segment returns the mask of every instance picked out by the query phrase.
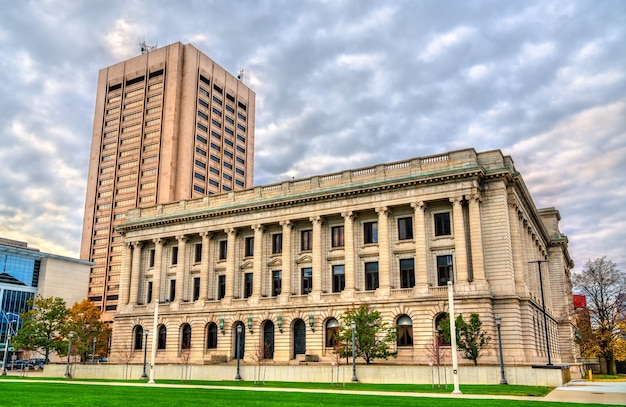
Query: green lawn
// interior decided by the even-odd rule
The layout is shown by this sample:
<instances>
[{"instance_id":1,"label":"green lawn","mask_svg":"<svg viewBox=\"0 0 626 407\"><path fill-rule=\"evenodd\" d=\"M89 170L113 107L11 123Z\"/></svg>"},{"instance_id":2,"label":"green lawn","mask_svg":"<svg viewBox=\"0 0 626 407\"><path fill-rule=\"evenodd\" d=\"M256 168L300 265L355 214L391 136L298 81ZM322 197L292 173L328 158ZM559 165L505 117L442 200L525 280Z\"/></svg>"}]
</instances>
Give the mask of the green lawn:
<instances>
[{"instance_id":1,"label":"green lawn","mask_svg":"<svg viewBox=\"0 0 626 407\"><path fill-rule=\"evenodd\" d=\"M472 406L491 407L524 406L552 405L552 403L545 403L532 400L522 401L471 399L448 399L424 397L378 396L345 394L260 391L253 391L213 389L184 389L143 386L136 387L109 385L79 385L60 383L44 383L26 380L18 382L0 381L0 404L14 406L159 406L177 407L205 405L212 406L234 405L238 407L255 406L274 407L303 405L338 406L396 406L400 405L468 407ZM557 406L570 407L580 407L580 404L562 403Z\"/></svg>"}]
</instances>

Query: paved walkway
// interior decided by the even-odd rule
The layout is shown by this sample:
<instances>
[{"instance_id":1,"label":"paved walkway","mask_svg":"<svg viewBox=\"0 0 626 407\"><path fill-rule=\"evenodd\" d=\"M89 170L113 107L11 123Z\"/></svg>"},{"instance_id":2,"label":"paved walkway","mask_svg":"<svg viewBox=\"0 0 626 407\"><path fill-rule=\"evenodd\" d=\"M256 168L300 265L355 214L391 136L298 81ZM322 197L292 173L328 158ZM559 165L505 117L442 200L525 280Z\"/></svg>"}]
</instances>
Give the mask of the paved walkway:
<instances>
[{"instance_id":1,"label":"paved walkway","mask_svg":"<svg viewBox=\"0 0 626 407\"><path fill-rule=\"evenodd\" d=\"M371 395L380 395L404 397L475 399L543 401L550 402L568 402L586 404L601 404L626 406L626 382L594 382L576 381L557 388L544 397L456 394L393 392L345 390L309 389L285 388L253 387L221 386L186 384L167 384L159 383L151 384L132 382L100 382L73 380L69 381L61 379L59 380L29 380L29 382L56 383L64 383L70 385L91 385L141 387L150 386L181 388L221 389L244 391L287 392L322 393L329 393ZM1 381L24 382L19 379L5 379Z\"/></svg>"},{"instance_id":2,"label":"paved walkway","mask_svg":"<svg viewBox=\"0 0 626 407\"><path fill-rule=\"evenodd\" d=\"M626 382L600 382L574 381L557 388L542 399L543 401L566 402L582 403L587 404L593 403L598 404L617 405L626 406Z\"/></svg>"}]
</instances>

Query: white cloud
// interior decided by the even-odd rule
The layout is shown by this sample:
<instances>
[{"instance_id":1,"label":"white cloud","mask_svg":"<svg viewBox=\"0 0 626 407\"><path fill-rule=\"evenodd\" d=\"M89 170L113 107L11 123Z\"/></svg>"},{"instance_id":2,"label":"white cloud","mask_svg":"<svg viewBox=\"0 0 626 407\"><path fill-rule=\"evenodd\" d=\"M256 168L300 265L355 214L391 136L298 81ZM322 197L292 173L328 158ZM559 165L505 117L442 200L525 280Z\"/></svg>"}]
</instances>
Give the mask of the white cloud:
<instances>
[{"instance_id":1,"label":"white cloud","mask_svg":"<svg viewBox=\"0 0 626 407\"><path fill-rule=\"evenodd\" d=\"M120 60L137 55L138 45L142 38L141 35L141 29L135 25L124 20L124 18L116 21L112 30L108 32L103 39L105 47L113 57Z\"/></svg>"},{"instance_id":2,"label":"white cloud","mask_svg":"<svg viewBox=\"0 0 626 407\"><path fill-rule=\"evenodd\" d=\"M434 36L429 42L422 53L418 57L425 62L432 62L441 55L451 50L455 46L465 42L475 35L475 28L464 26L456 27L452 30L445 33Z\"/></svg>"}]
</instances>

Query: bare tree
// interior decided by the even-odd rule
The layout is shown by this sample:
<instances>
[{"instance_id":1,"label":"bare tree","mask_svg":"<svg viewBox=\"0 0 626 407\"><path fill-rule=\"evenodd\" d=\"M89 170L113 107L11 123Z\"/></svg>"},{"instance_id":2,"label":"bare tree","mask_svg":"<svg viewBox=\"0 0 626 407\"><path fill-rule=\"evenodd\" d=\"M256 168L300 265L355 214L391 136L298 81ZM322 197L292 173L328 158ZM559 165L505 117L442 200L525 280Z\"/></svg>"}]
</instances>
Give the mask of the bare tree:
<instances>
[{"instance_id":1,"label":"bare tree","mask_svg":"<svg viewBox=\"0 0 626 407\"><path fill-rule=\"evenodd\" d=\"M442 370L444 375L444 382L447 387L447 379L445 373L445 361L448 356L446 349L441 346L443 340L440 333L436 332L435 333L432 341L429 341L426 347L426 354L428 355L429 363L436 370L437 378L437 386L438 388L442 387L441 380L441 374ZM432 379L434 388L434 373ZM441 368L443 364L443 369L441 369Z\"/></svg>"},{"instance_id":2,"label":"bare tree","mask_svg":"<svg viewBox=\"0 0 626 407\"><path fill-rule=\"evenodd\" d=\"M623 348L623 338L621 338L620 323L624 317L623 303L626 296L626 275L618 269L614 262L607 260L605 256L587 262L582 272L573 275L572 280L575 292L585 295L591 324L593 340L597 348L597 354L606 360L608 374L615 374L615 360L616 352Z\"/></svg>"},{"instance_id":3,"label":"bare tree","mask_svg":"<svg viewBox=\"0 0 626 407\"><path fill-rule=\"evenodd\" d=\"M123 369L123 379L128 380L132 375L132 367L130 364L134 357L134 351L131 343L125 345L118 351L118 355L123 364L124 364Z\"/></svg>"},{"instance_id":4,"label":"bare tree","mask_svg":"<svg viewBox=\"0 0 626 407\"><path fill-rule=\"evenodd\" d=\"M189 365L191 353L191 348L181 349L179 356L182 362L182 376L181 380L184 382L190 380L191 374L191 369Z\"/></svg>"},{"instance_id":5,"label":"bare tree","mask_svg":"<svg viewBox=\"0 0 626 407\"><path fill-rule=\"evenodd\" d=\"M265 367L266 353L266 349L269 349L270 345L269 343L265 343L263 347L258 344L256 344L254 353L252 357L257 363L257 370L255 374L254 384L260 383L265 384Z\"/></svg>"}]
</instances>

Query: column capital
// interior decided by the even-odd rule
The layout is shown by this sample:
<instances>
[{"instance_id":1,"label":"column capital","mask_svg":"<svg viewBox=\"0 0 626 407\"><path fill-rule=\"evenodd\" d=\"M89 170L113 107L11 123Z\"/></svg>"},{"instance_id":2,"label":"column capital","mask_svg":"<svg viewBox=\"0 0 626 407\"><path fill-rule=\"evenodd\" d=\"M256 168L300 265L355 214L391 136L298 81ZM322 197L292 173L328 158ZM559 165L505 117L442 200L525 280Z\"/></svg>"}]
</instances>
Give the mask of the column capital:
<instances>
[{"instance_id":1,"label":"column capital","mask_svg":"<svg viewBox=\"0 0 626 407\"><path fill-rule=\"evenodd\" d=\"M458 196L450 198L449 197L449 201L454 205L452 206L460 205L462 205L461 204L463 200L463 196L461 195L462 196Z\"/></svg>"},{"instance_id":2,"label":"column capital","mask_svg":"<svg viewBox=\"0 0 626 407\"><path fill-rule=\"evenodd\" d=\"M308 219L313 223L323 224L325 220L323 217L319 216L313 216Z\"/></svg>"},{"instance_id":3,"label":"column capital","mask_svg":"<svg viewBox=\"0 0 626 407\"><path fill-rule=\"evenodd\" d=\"M189 237L190 236L184 235L178 235L177 237L176 235L176 240L180 243L184 243L188 241Z\"/></svg>"},{"instance_id":4,"label":"column capital","mask_svg":"<svg viewBox=\"0 0 626 407\"><path fill-rule=\"evenodd\" d=\"M144 242L142 241L136 241L132 242L133 247L136 248L141 248L143 246Z\"/></svg>"},{"instance_id":5,"label":"column capital","mask_svg":"<svg viewBox=\"0 0 626 407\"><path fill-rule=\"evenodd\" d=\"M152 242L156 245L163 245L164 243L164 239L162 238L155 238L151 240L153 241Z\"/></svg>"},{"instance_id":6,"label":"column capital","mask_svg":"<svg viewBox=\"0 0 626 407\"><path fill-rule=\"evenodd\" d=\"M347 212L342 212L341 215L345 220L356 220L357 218L357 214L352 211L345 211Z\"/></svg>"},{"instance_id":7,"label":"column capital","mask_svg":"<svg viewBox=\"0 0 626 407\"><path fill-rule=\"evenodd\" d=\"M224 231L227 235L231 236L232 235L236 236L238 232L238 229L236 228L225 228Z\"/></svg>"},{"instance_id":8,"label":"column capital","mask_svg":"<svg viewBox=\"0 0 626 407\"><path fill-rule=\"evenodd\" d=\"M469 201L472 202L476 203L480 203L484 200L483 199L481 192L478 190L474 190L470 196L469 197Z\"/></svg>"},{"instance_id":9,"label":"column capital","mask_svg":"<svg viewBox=\"0 0 626 407\"><path fill-rule=\"evenodd\" d=\"M265 226L261 224L254 224L256 225L251 225L251 229L255 231L256 232L263 232L265 228Z\"/></svg>"},{"instance_id":10,"label":"column capital","mask_svg":"<svg viewBox=\"0 0 626 407\"><path fill-rule=\"evenodd\" d=\"M209 231L203 231L205 232L200 232L199 235L200 237L205 238L211 239L214 235L214 233Z\"/></svg>"},{"instance_id":11,"label":"column capital","mask_svg":"<svg viewBox=\"0 0 626 407\"><path fill-rule=\"evenodd\" d=\"M284 228L291 228L295 225L294 224L291 220L281 220L278 224Z\"/></svg>"},{"instance_id":12,"label":"column capital","mask_svg":"<svg viewBox=\"0 0 626 407\"><path fill-rule=\"evenodd\" d=\"M375 208L375 211L380 215L385 216L385 215L389 216L392 212L390 208L386 206L383 206Z\"/></svg>"},{"instance_id":13,"label":"column capital","mask_svg":"<svg viewBox=\"0 0 626 407\"><path fill-rule=\"evenodd\" d=\"M413 208L416 210L420 209L421 210L425 210L427 206L425 202L420 200L420 201L413 202L410 204L412 208Z\"/></svg>"}]
</instances>

